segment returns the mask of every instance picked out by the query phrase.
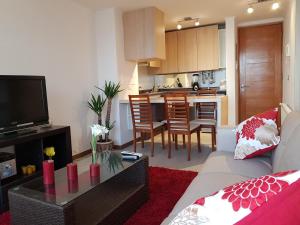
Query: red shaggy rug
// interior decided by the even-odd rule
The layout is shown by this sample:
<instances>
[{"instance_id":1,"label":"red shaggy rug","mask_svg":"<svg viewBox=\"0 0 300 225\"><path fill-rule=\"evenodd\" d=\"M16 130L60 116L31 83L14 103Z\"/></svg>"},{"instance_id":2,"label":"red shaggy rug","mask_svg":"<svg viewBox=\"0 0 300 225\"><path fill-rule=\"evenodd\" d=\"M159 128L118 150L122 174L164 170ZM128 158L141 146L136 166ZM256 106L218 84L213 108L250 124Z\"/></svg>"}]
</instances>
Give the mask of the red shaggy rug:
<instances>
[{"instance_id":1,"label":"red shaggy rug","mask_svg":"<svg viewBox=\"0 0 300 225\"><path fill-rule=\"evenodd\" d=\"M150 167L149 171L150 187L150 197L149 201L142 206L124 225L160 225L165 218L166 218L191 182L197 174L196 172L176 170L169 169L156 167ZM5 213L0 216L0 225L10 225L10 220L9 213Z\"/></svg>"}]
</instances>

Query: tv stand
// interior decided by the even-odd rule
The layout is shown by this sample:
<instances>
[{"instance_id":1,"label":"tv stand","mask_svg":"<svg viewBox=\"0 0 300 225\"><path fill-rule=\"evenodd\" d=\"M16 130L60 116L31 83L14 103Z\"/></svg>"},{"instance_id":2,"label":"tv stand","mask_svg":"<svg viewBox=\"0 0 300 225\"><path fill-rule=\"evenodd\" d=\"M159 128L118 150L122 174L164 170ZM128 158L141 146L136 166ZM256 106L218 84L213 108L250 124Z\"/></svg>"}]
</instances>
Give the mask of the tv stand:
<instances>
[{"instance_id":1,"label":"tv stand","mask_svg":"<svg viewBox=\"0 0 300 225\"><path fill-rule=\"evenodd\" d=\"M34 127L34 129L28 129L22 130L22 133L19 132L12 134L1 136L0 141L0 151L3 151L3 148L13 146L15 151L16 161L17 175L0 180L0 213L8 209L8 198L7 193L9 189L20 184L42 175L42 162L48 159L48 157L44 155L43 151L45 147L54 147L56 153L54 157L55 170L65 167L68 163L72 162L72 152L70 131L70 127L66 126L52 126L49 128ZM34 165L36 166L36 172L30 175L23 175L21 166Z\"/></svg>"},{"instance_id":2,"label":"tv stand","mask_svg":"<svg viewBox=\"0 0 300 225\"><path fill-rule=\"evenodd\" d=\"M13 131L1 134L0 137L0 139L4 139L10 137L15 137L19 136L24 135L35 133L37 133L37 128L35 127L31 128L28 128L20 130Z\"/></svg>"}]
</instances>

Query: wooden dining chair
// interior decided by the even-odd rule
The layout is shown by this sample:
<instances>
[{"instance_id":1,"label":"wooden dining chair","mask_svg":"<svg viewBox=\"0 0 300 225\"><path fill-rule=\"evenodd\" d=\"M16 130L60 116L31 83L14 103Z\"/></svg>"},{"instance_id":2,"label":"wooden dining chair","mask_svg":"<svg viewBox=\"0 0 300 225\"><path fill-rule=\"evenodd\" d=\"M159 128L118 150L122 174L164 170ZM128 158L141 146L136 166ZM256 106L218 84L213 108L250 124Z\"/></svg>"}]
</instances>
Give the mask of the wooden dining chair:
<instances>
[{"instance_id":1,"label":"wooden dining chair","mask_svg":"<svg viewBox=\"0 0 300 225\"><path fill-rule=\"evenodd\" d=\"M217 115L217 106L216 102L207 102L203 103L197 103L196 106L196 119L191 123L195 123L199 125L200 125L201 130L206 128L211 130L211 138L212 142L211 143L212 147L212 151L215 151L216 139L216 135ZM197 92L197 95L201 96L205 95L206 96L216 96L216 90L214 89L202 89Z\"/></svg>"},{"instance_id":2,"label":"wooden dining chair","mask_svg":"<svg viewBox=\"0 0 300 225\"><path fill-rule=\"evenodd\" d=\"M154 156L154 136L160 133L161 134L162 142L162 147L164 150L165 146L164 135L165 127L166 127L164 123L158 122L153 122L152 112L150 100L149 95L129 95L129 99L130 103L132 119L133 129L133 137L134 151L136 152L137 137L137 133L141 133L141 138L142 148L144 148L144 142L145 136L146 134L150 134L151 140L151 156Z\"/></svg>"},{"instance_id":3,"label":"wooden dining chair","mask_svg":"<svg viewBox=\"0 0 300 225\"><path fill-rule=\"evenodd\" d=\"M168 135L168 158L171 158L171 136L174 135L177 137L177 135L187 135L188 139L187 140L188 162L191 158L191 137L192 133L197 133L197 137L198 149L199 153L201 151L200 140L200 125L190 123L189 118L189 105L187 101L187 97L186 94L169 94L164 96L165 105L165 109L167 121Z\"/></svg>"}]
</instances>

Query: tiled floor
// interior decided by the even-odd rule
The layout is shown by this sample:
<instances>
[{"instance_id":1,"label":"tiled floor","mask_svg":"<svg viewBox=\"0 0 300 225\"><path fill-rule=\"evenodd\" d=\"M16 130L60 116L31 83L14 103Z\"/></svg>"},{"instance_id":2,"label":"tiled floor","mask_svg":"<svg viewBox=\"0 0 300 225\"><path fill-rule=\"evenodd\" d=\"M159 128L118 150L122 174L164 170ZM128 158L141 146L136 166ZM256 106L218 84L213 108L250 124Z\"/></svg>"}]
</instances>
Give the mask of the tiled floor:
<instances>
[{"instance_id":1,"label":"tiled floor","mask_svg":"<svg viewBox=\"0 0 300 225\"><path fill-rule=\"evenodd\" d=\"M160 135L155 137L155 150L154 157L150 157L150 150L151 144L148 140L145 144L145 148L143 150L139 142L137 146L137 151L144 154L149 156L149 160L150 166L164 167L178 169L183 170L200 171L204 162L207 158L211 151L211 135L206 133L201 133L201 145L202 151L199 153L197 149L196 135L193 133L192 140L192 146L191 161L187 161L187 150L182 147L181 141L181 137L179 137L179 149L175 151L175 145L172 146L172 158L168 160L167 153L167 145L166 149L162 149ZM88 167L91 161L91 156L87 156L78 160L79 173L88 170ZM129 146L129 147L123 150L133 151L133 146ZM167 135L165 135L166 139L167 144Z\"/></svg>"}]
</instances>

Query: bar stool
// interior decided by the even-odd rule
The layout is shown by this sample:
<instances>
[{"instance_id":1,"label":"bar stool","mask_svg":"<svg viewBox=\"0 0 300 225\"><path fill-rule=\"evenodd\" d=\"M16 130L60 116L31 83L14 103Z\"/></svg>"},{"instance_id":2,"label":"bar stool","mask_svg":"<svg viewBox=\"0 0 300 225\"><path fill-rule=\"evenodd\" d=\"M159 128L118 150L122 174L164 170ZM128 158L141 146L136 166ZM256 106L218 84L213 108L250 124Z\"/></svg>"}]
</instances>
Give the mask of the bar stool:
<instances>
[{"instance_id":1,"label":"bar stool","mask_svg":"<svg viewBox=\"0 0 300 225\"><path fill-rule=\"evenodd\" d=\"M142 148L144 148L144 142L145 134L150 134L151 138L151 156L154 156L154 136L160 133L162 138L162 146L163 150L165 147L164 134L165 128L165 124L160 122L153 122L151 105L149 95L129 95L129 99L130 103L131 111L133 126L133 138L134 150L136 153L137 133L141 133L141 138Z\"/></svg>"},{"instance_id":2,"label":"bar stool","mask_svg":"<svg viewBox=\"0 0 300 225\"><path fill-rule=\"evenodd\" d=\"M189 162L191 158L191 137L192 133L197 133L197 137L198 151L201 152L200 139L200 125L189 123L189 105L187 101L187 97L186 94L169 94L164 96L165 106L165 110L167 119L168 135L168 158L171 158L171 135L175 135L175 137L178 135L187 135L188 139L187 144L188 157L187 158Z\"/></svg>"},{"instance_id":3,"label":"bar stool","mask_svg":"<svg viewBox=\"0 0 300 225\"><path fill-rule=\"evenodd\" d=\"M217 115L217 106L215 102L209 102L205 103L197 103L196 106L196 119L191 122L200 125L200 129L206 128L211 130L211 137L212 142L211 143L212 147L212 151L215 151L216 139L216 135ZM197 92L198 97L199 96L216 96L216 90L214 89L202 89Z\"/></svg>"}]
</instances>

